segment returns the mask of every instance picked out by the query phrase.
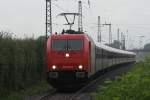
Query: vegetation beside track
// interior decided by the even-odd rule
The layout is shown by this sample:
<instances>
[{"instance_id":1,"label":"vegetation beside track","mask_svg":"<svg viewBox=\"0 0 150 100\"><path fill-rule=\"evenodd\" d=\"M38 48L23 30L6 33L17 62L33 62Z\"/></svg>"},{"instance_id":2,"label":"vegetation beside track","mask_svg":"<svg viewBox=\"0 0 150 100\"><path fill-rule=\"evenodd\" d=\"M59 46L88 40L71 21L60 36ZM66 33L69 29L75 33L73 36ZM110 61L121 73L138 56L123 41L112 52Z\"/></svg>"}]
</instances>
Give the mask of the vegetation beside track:
<instances>
[{"instance_id":1,"label":"vegetation beside track","mask_svg":"<svg viewBox=\"0 0 150 100\"><path fill-rule=\"evenodd\" d=\"M99 88L96 93L92 93L92 97L93 96L95 100L150 100L150 56L148 57L146 57L145 60L140 62L136 63L135 67L129 72L127 74L120 77L118 77L114 80L113 81L109 80L105 81L105 82L102 87L101 85Z\"/></svg>"},{"instance_id":2,"label":"vegetation beside track","mask_svg":"<svg viewBox=\"0 0 150 100\"><path fill-rule=\"evenodd\" d=\"M0 100L4 100L1 98L9 96L16 93L18 96L19 97L20 97L19 94L21 93L15 92L13 94L13 91L23 91L28 89L29 88L34 88L34 86L38 85L42 83L43 85L43 80L45 80L45 39L44 37L40 37L36 39L32 37L33 38L26 38L20 39L22 38L17 38L13 37L13 34L9 32L5 32L1 31L0 34ZM38 88L34 89L33 90L38 90ZM30 92L32 93L34 91ZM38 87L41 88L43 87Z\"/></svg>"},{"instance_id":3,"label":"vegetation beside track","mask_svg":"<svg viewBox=\"0 0 150 100\"><path fill-rule=\"evenodd\" d=\"M47 92L51 89L53 88L48 84L46 83L48 82L43 81L39 83L29 87L28 88L23 90L23 89L15 91L5 90L6 89L0 90L1 93L3 93L3 96L0 97L0 100L31 100L28 98L32 98L32 96L35 96L35 98L40 94Z\"/></svg>"}]
</instances>

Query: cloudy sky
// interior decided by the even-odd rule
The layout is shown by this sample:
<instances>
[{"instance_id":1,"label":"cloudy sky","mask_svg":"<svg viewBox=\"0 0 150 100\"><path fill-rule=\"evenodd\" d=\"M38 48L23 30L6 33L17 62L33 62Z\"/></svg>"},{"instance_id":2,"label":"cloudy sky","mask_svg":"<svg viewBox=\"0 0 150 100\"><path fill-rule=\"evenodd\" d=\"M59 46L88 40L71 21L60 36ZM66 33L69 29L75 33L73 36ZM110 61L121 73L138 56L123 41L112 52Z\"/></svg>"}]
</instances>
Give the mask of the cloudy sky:
<instances>
[{"instance_id":1,"label":"cloudy sky","mask_svg":"<svg viewBox=\"0 0 150 100\"><path fill-rule=\"evenodd\" d=\"M88 0L82 0L83 2L83 14L84 16L83 21L84 31L85 31L95 39L96 39L97 33L97 16L101 16L101 20L102 24L106 22L107 23L112 23L112 27L113 39L117 39L117 28L120 28L121 31L125 33L127 42L127 46L128 48L132 48L139 47L139 36L144 36L142 45L147 42L150 42L150 8L149 3L150 5L150 0L90 0L90 9L88 4ZM13 32L15 33L17 37L32 36L37 36L44 35L45 33L45 0L1 0L0 3L0 30L8 31ZM65 20L61 17L56 16L60 13L65 12L77 12L78 10L78 0L52 0L53 25L53 32L61 32L62 29L68 27L61 25L65 23ZM102 40L108 42L108 27L102 27ZM76 29L77 27L77 23L73 28ZM128 30L128 33L125 32Z\"/></svg>"}]
</instances>

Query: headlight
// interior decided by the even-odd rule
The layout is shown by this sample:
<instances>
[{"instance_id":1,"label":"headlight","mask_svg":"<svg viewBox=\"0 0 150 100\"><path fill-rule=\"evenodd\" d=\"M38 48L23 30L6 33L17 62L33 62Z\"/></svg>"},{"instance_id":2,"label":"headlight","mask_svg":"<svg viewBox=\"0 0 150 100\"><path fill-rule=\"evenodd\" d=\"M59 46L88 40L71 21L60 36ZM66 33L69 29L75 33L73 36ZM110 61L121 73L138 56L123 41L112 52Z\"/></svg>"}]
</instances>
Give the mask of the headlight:
<instances>
[{"instance_id":1,"label":"headlight","mask_svg":"<svg viewBox=\"0 0 150 100\"><path fill-rule=\"evenodd\" d=\"M82 67L84 66L80 65L77 67L81 70L84 68Z\"/></svg>"},{"instance_id":2,"label":"headlight","mask_svg":"<svg viewBox=\"0 0 150 100\"><path fill-rule=\"evenodd\" d=\"M52 67L53 71L54 70L58 67L54 65Z\"/></svg>"},{"instance_id":3,"label":"headlight","mask_svg":"<svg viewBox=\"0 0 150 100\"><path fill-rule=\"evenodd\" d=\"M69 53L66 53L65 57L66 56L68 58L70 56Z\"/></svg>"}]
</instances>

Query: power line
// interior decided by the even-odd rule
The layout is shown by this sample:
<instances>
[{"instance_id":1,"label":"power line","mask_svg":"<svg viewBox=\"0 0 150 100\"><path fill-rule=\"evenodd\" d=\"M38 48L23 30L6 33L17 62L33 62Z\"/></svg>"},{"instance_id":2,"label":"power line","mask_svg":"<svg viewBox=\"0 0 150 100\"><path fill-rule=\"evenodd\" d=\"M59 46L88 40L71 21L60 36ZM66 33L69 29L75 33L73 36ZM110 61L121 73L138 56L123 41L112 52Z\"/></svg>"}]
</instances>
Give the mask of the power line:
<instances>
[{"instance_id":1,"label":"power line","mask_svg":"<svg viewBox=\"0 0 150 100\"><path fill-rule=\"evenodd\" d=\"M51 4L53 5L62 11L66 12L70 12L68 10L64 10L63 8L58 5L54 3Z\"/></svg>"}]
</instances>

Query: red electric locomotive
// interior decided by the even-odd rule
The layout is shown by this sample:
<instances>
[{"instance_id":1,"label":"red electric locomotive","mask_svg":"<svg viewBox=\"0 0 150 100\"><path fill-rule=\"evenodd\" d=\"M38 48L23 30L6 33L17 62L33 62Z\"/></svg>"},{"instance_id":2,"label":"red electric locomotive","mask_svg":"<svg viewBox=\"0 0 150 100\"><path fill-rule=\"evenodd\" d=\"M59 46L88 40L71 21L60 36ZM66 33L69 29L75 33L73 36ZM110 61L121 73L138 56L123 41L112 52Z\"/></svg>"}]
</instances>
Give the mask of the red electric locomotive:
<instances>
[{"instance_id":1,"label":"red electric locomotive","mask_svg":"<svg viewBox=\"0 0 150 100\"><path fill-rule=\"evenodd\" d=\"M91 71L91 59L90 52L91 52L89 48L90 48L90 41L87 35L83 34L64 34L62 35L53 35L49 37L47 44L47 58L48 70L47 68L48 74L48 79L52 86L57 87L66 87L74 84L85 83L82 81L86 81L88 77L89 74L87 73Z\"/></svg>"}]
</instances>

